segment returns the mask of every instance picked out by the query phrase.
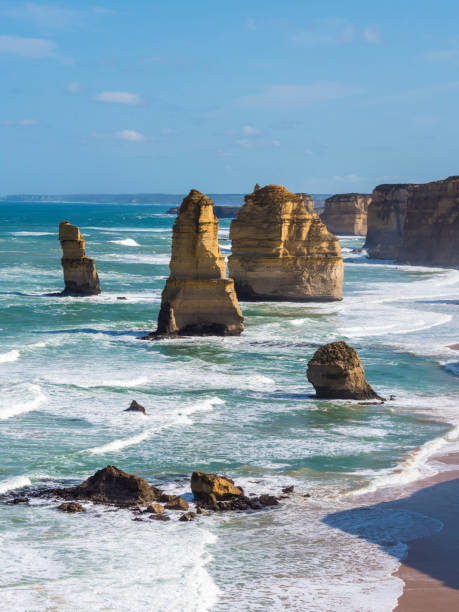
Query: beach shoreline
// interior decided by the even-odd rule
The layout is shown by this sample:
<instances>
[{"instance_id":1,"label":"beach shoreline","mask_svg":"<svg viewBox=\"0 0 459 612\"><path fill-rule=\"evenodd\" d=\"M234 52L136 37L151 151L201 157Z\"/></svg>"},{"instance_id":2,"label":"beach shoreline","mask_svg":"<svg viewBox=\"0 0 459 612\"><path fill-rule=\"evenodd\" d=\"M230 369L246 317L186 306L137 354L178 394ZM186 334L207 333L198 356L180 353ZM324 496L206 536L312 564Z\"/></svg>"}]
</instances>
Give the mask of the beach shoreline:
<instances>
[{"instance_id":1,"label":"beach shoreline","mask_svg":"<svg viewBox=\"0 0 459 612\"><path fill-rule=\"evenodd\" d=\"M395 612L449 612L459 608L459 573L457 569L457 559L459 551L459 526L456 515L457 501L459 497L459 452L454 452L434 458L438 461L456 467L436 474L416 482L414 489L410 488L408 495L396 500L408 510L422 514L442 523L443 527L432 535L413 540L408 543L408 550L398 569L392 574L404 582L403 592L394 608Z\"/></svg>"}]
</instances>

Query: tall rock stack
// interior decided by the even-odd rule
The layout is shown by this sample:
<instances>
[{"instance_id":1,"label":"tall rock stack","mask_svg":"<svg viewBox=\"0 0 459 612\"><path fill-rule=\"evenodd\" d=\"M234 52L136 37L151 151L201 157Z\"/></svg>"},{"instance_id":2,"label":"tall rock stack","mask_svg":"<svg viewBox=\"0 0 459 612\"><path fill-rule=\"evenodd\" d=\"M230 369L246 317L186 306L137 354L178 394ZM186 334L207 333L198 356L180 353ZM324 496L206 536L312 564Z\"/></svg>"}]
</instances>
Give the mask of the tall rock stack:
<instances>
[{"instance_id":1,"label":"tall rock stack","mask_svg":"<svg viewBox=\"0 0 459 612\"><path fill-rule=\"evenodd\" d=\"M453 176L446 179L420 185L412 191L408 200L403 239L398 258L399 262L417 265L450 266L459 266L459 176Z\"/></svg>"},{"instance_id":2,"label":"tall rock stack","mask_svg":"<svg viewBox=\"0 0 459 612\"><path fill-rule=\"evenodd\" d=\"M170 275L163 290L157 330L144 339L179 336L230 335L239 335L243 330L243 317L239 307L232 279L226 278L226 266L218 244L218 231L219 223L214 214L212 200L193 188L181 204L178 216L173 227L172 250L170 265Z\"/></svg>"},{"instance_id":3,"label":"tall rock stack","mask_svg":"<svg viewBox=\"0 0 459 612\"><path fill-rule=\"evenodd\" d=\"M367 232L367 213L369 205L371 201L371 195L367 194L350 193L348 194L340 194L334 195L326 199L324 212L321 214L321 218L329 231L335 234L346 235L361 235L365 236Z\"/></svg>"},{"instance_id":4,"label":"tall rock stack","mask_svg":"<svg viewBox=\"0 0 459 612\"><path fill-rule=\"evenodd\" d=\"M368 251L370 258L387 259L397 259L403 239L404 227L408 200L410 196L416 189L417 185L413 184L383 184L374 189L371 203L368 209L368 225L366 241L364 246Z\"/></svg>"},{"instance_id":5,"label":"tall rock stack","mask_svg":"<svg viewBox=\"0 0 459 612\"><path fill-rule=\"evenodd\" d=\"M72 225L67 221L62 221L59 226L59 238L63 252L63 256L61 260L64 276L65 287L60 295L67 296L83 296L96 295L101 292L100 287L99 278L96 271L94 259L85 256L85 241L77 226Z\"/></svg>"},{"instance_id":6,"label":"tall rock stack","mask_svg":"<svg viewBox=\"0 0 459 612\"><path fill-rule=\"evenodd\" d=\"M306 193L298 193L297 195L301 197L303 199L304 205L307 211L312 214L315 212L314 203L313 197Z\"/></svg>"},{"instance_id":7,"label":"tall rock stack","mask_svg":"<svg viewBox=\"0 0 459 612\"><path fill-rule=\"evenodd\" d=\"M325 301L342 299L343 263L338 239L328 231L317 215L306 211L303 197L290 192L281 185L268 185L247 195L236 219L231 222L232 255L228 259L230 275L234 280L238 298L247 300L296 301Z\"/></svg>"}]
</instances>

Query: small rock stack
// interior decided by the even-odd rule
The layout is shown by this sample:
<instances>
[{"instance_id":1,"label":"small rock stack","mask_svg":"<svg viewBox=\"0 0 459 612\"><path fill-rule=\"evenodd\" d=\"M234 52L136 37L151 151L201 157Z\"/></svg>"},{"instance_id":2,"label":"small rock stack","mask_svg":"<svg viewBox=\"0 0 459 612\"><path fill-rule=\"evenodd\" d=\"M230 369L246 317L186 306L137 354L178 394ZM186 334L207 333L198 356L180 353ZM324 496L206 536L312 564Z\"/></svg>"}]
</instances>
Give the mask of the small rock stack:
<instances>
[{"instance_id":1,"label":"small rock stack","mask_svg":"<svg viewBox=\"0 0 459 612\"><path fill-rule=\"evenodd\" d=\"M96 295L101 293L99 278L96 271L94 259L85 256L85 241L77 226L72 225L67 221L62 221L59 226L59 238L63 252L63 256L61 260L64 276L65 287L60 295L77 297L82 296Z\"/></svg>"}]
</instances>

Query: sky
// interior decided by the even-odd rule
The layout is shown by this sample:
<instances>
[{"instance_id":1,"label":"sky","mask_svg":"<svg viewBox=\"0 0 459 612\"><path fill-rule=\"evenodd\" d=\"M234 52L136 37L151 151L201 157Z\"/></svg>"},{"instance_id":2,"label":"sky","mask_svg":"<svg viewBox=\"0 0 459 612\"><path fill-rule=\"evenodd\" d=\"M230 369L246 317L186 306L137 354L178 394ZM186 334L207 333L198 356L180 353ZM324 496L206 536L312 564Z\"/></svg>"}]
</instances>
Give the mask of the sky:
<instances>
[{"instance_id":1,"label":"sky","mask_svg":"<svg viewBox=\"0 0 459 612\"><path fill-rule=\"evenodd\" d=\"M208 193L248 193L254 184L283 183L289 190L320 193L369 192L380 183L424 182L458 174L459 144L459 3L455 0L415 0L375 2L355 0L234 0L230 2L198 0L71 0L55 2L0 0L0 193L185 193L192 187Z\"/></svg>"}]
</instances>

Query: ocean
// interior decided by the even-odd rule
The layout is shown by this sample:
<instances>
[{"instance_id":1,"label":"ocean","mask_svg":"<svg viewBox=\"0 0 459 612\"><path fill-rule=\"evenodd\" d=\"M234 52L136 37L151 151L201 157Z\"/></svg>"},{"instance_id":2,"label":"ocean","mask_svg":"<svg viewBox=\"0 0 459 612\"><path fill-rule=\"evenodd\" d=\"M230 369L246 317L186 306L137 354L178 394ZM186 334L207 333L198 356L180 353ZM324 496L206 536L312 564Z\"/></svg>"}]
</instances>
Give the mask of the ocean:
<instances>
[{"instance_id":1,"label":"ocean","mask_svg":"<svg viewBox=\"0 0 459 612\"><path fill-rule=\"evenodd\" d=\"M359 497L405 485L442 468L435 458L437 451L456 447L459 436L459 353L447 347L459 341L458 307L459 270L405 266L366 258L361 237L341 237L345 264L344 301L331 303L241 303L246 328L238 338L188 338L145 343L137 338L155 328L162 289L168 274L173 217L164 212L172 205L0 202L0 595L0 610L149 610L164 611L295 610L392 611L404 584L392 575L410 540L440 527L420 515L395 516L383 509L370 526L366 514L352 513L352 530L326 518L359 504ZM190 499L189 478L193 469L229 475L249 493L274 492L293 484L296 494L267 512L205 516L191 523L134 522L131 512L86 504L87 513L72 515L56 512L56 501L34 497L28 505L3 503L17 488L74 485L108 464L143 477L171 493L183 493ZM305 373L307 363L320 344L342 339L357 348L370 383L383 397L396 396L382 405L361 406L357 402L316 400ZM46 294L63 290L58 224L65 219L79 226L86 240L87 255L95 258L103 294L89 298L51 297ZM223 255L230 254L229 220L221 220L219 234ZM147 416L123 412L134 398L147 409Z\"/></svg>"}]
</instances>

